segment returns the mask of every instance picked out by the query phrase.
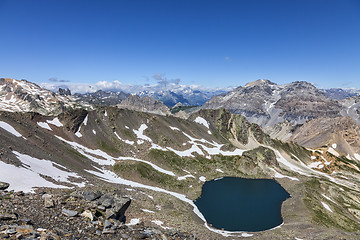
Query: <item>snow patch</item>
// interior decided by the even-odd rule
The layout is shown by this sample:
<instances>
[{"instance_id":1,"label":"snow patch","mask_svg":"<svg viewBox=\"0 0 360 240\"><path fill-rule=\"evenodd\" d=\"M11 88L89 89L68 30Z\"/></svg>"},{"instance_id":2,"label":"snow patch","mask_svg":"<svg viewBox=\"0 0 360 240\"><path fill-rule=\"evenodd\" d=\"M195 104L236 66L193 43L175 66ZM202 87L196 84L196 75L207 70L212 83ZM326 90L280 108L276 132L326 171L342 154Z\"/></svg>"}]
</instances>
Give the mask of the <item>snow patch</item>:
<instances>
[{"instance_id":1,"label":"snow patch","mask_svg":"<svg viewBox=\"0 0 360 240\"><path fill-rule=\"evenodd\" d=\"M52 120L47 120L47 123L54 125L58 127L62 127L63 125L59 120L57 116L56 118L55 118Z\"/></svg>"},{"instance_id":2,"label":"snow patch","mask_svg":"<svg viewBox=\"0 0 360 240\"><path fill-rule=\"evenodd\" d=\"M92 131L94 135L96 135L96 131L93 129Z\"/></svg>"},{"instance_id":3,"label":"snow patch","mask_svg":"<svg viewBox=\"0 0 360 240\"><path fill-rule=\"evenodd\" d=\"M82 136L81 132L80 134L81 127L81 125L78 130L75 134L77 137L81 138Z\"/></svg>"},{"instance_id":4,"label":"snow patch","mask_svg":"<svg viewBox=\"0 0 360 240\"><path fill-rule=\"evenodd\" d=\"M356 153L355 152L354 156L356 159L360 161L360 155Z\"/></svg>"},{"instance_id":5,"label":"snow patch","mask_svg":"<svg viewBox=\"0 0 360 240\"><path fill-rule=\"evenodd\" d=\"M209 124L208 123L204 118L200 117L195 117L197 118L193 121L199 124L201 124L205 126L205 127L209 129Z\"/></svg>"},{"instance_id":6,"label":"snow patch","mask_svg":"<svg viewBox=\"0 0 360 240\"><path fill-rule=\"evenodd\" d=\"M195 178L193 175L189 174L187 175L178 177L177 180L185 180L187 178L191 178L189 177L194 178Z\"/></svg>"},{"instance_id":7,"label":"snow patch","mask_svg":"<svg viewBox=\"0 0 360 240\"><path fill-rule=\"evenodd\" d=\"M242 233L241 236L244 237L250 237L254 235L252 234L246 233Z\"/></svg>"},{"instance_id":8,"label":"snow patch","mask_svg":"<svg viewBox=\"0 0 360 240\"><path fill-rule=\"evenodd\" d=\"M88 120L88 115L87 115L84 120L83 123L86 127Z\"/></svg>"},{"instance_id":9,"label":"snow patch","mask_svg":"<svg viewBox=\"0 0 360 240\"><path fill-rule=\"evenodd\" d=\"M37 125L41 127L42 128L52 131L52 130L48 124L49 123L43 122L37 122Z\"/></svg>"},{"instance_id":10,"label":"snow patch","mask_svg":"<svg viewBox=\"0 0 360 240\"><path fill-rule=\"evenodd\" d=\"M172 229L169 227L165 227L161 226L163 225L163 222L158 220L153 220L152 222L157 225L164 229Z\"/></svg>"},{"instance_id":11,"label":"snow patch","mask_svg":"<svg viewBox=\"0 0 360 240\"><path fill-rule=\"evenodd\" d=\"M337 204L335 201L328 197L324 194L322 194L323 197L332 202L336 204Z\"/></svg>"},{"instance_id":12,"label":"snow patch","mask_svg":"<svg viewBox=\"0 0 360 240\"><path fill-rule=\"evenodd\" d=\"M173 131L177 130L175 131L180 131L180 129L176 127L169 126L171 130L175 130Z\"/></svg>"},{"instance_id":13,"label":"snow patch","mask_svg":"<svg viewBox=\"0 0 360 240\"><path fill-rule=\"evenodd\" d=\"M150 213L154 213L156 212L146 209L140 209L144 212Z\"/></svg>"},{"instance_id":14,"label":"snow patch","mask_svg":"<svg viewBox=\"0 0 360 240\"><path fill-rule=\"evenodd\" d=\"M290 180L299 181L299 179L295 177L292 177L284 175L279 173L275 170L271 168L270 168L271 170L275 172L275 173L274 177L277 178L289 178Z\"/></svg>"},{"instance_id":15,"label":"snow patch","mask_svg":"<svg viewBox=\"0 0 360 240\"><path fill-rule=\"evenodd\" d=\"M174 148L168 147L166 148L171 151L182 157L194 157L193 153L196 153L204 156L205 154L203 150L208 153L206 154L212 155L216 155L220 154L224 156L228 156L241 155L246 150L236 149L231 152L226 151L222 151L221 148L224 144L219 144L215 142L210 142L204 139L199 139L192 137L189 135L183 132L183 134L189 139L188 143L192 146L188 149L183 151L172 149ZM203 143L210 145L211 147L205 146ZM186 143L182 144L186 146Z\"/></svg>"},{"instance_id":16,"label":"snow patch","mask_svg":"<svg viewBox=\"0 0 360 240\"><path fill-rule=\"evenodd\" d=\"M134 219L131 219L129 223L125 225L130 226L135 225L139 223L140 223L140 219L136 218L132 218Z\"/></svg>"},{"instance_id":17,"label":"snow patch","mask_svg":"<svg viewBox=\"0 0 360 240\"><path fill-rule=\"evenodd\" d=\"M333 149L337 148L337 144L335 142L333 145L332 143L332 148L335 148Z\"/></svg>"},{"instance_id":18,"label":"snow patch","mask_svg":"<svg viewBox=\"0 0 360 240\"><path fill-rule=\"evenodd\" d=\"M60 137L55 135L58 139L68 144L81 154L88 158L89 159L99 164L104 165L111 165L115 164L114 158L103 151L98 149L91 149L84 146L75 142L72 142L64 139Z\"/></svg>"},{"instance_id":19,"label":"snow patch","mask_svg":"<svg viewBox=\"0 0 360 240\"><path fill-rule=\"evenodd\" d=\"M321 168L320 166L322 165L322 167L324 166L322 162L320 161L316 161L318 162L313 162L308 166L311 168Z\"/></svg>"},{"instance_id":20,"label":"snow patch","mask_svg":"<svg viewBox=\"0 0 360 240\"><path fill-rule=\"evenodd\" d=\"M203 176L199 177L199 179L200 181L205 182L206 181L206 177Z\"/></svg>"},{"instance_id":21,"label":"snow patch","mask_svg":"<svg viewBox=\"0 0 360 240\"><path fill-rule=\"evenodd\" d=\"M341 156L340 155L336 150L331 147L327 150L327 151L337 157Z\"/></svg>"},{"instance_id":22,"label":"snow patch","mask_svg":"<svg viewBox=\"0 0 360 240\"><path fill-rule=\"evenodd\" d=\"M324 208L331 212L333 212L331 209L326 203L322 202L321 202Z\"/></svg>"},{"instance_id":23,"label":"snow patch","mask_svg":"<svg viewBox=\"0 0 360 240\"><path fill-rule=\"evenodd\" d=\"M217 172L224 173L224 171L220 169L216 169Z\"/></svg>"},{"instance_id":24,"label":"snow patch","mask_svg":"<svg viewBox=\"0 0 360 240\"><path fill-rule=\"evenodd\" d=\"M20 152L13 151L17 158L22 162L25 167L17 167L13 165L4 163L5 162L0 161L0 172L1 180L6 182L10 184L9 190L28 192L33 192L33 188L38 187L65 188L69 188L69 187L61 185L56 184L48 181L39 175L48 176L57 181L66 182L76 185L80 187L85 185L85 183L73 183L68 180L69 177L79 178L78 174L65 171L58 168L56 166L66 169L66 168L58 164L52 162L48 160L42 160L23 154L18 153Z\"/></svg>"},{"instance_id":25,"label":"snow patch","mask_svg":"<svg viewBox=\"0 0 360 240\"><path fill-rule=\"evenodd\" d=\"M1 121L0 122L0 127L12 134L16 136L17 137L22 137L22 135L17 131L9 124L5 122Z\"/></svg>"},{"instance_id":26,"label":"snow patch","mask_svg":"<svg viewBox=\"0 0 360 240\"><path fill-rule=\"evenodd\" d=\"M149 127L145 124L142 124L139 128L138 130L133 129L133 131L136 135L138 139L141 139L147 141L152 142L152 139L148 137L142 133ZM138 144L142 144L144 142L142 141L141 143L141 140L138 140Z\"/></svg>"}]
</instances>

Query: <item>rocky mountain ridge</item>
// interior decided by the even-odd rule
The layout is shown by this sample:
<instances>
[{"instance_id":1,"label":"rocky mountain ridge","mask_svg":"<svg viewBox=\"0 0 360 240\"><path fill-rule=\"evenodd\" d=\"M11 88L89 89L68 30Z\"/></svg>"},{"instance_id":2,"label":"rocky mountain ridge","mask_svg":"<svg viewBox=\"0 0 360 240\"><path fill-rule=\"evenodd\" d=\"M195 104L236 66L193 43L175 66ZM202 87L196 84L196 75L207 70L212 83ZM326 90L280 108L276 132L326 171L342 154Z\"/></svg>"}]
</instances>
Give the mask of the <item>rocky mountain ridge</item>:
<instances>
[{"instance_id":1,"label":"rocky mountain ridge","mask_svg":"<svg viewBox=\"0 0 360 240\"><path fill-rule=\"evenodd\" d=\"M62 112L68 108L84 108L91 109L91 105L85 104L80 105L76 101L72 96L53 92L42 88L35 84L24 80L18 80L7 78L0 78L0 110L4 111L19 112L38 112L42 114L49 115L56 115Z\"/></svg>"},{"instance_id":2,"label":"rocky mountain ridge","mask_svg":"<svg viewBox=\"0 0 360 240\"><path fill-rule=\"evenodd\" d=\"M76 101L97 106L111 106L116 105L120 103L130 95L121 91L120 92L116 92L97 90L99 91L97 91L93 93L87 93L83 94L75 93L74 96L78 100Z\"/></svg>"},{"instance_id":3,"label":"rocky mountain ridge","mask_svg":"<svg viewBox=\"0 0 360 240\"><path fill-rule=\"evenodd\" d=\"M268 80L258 80L247 84L243 87L239 87L232 91L226 94L214 97L203 105L202 108L207 109L227 108L234 113L243 115L252 122L265 126L271 126L286 121L293 123L294 125L303 123L310 119L326 116L331 117L340 116L340 112L343 108L339 102L326 96L324 92L318 89L309 83L305 82L295 82L282 85L278 85Z\"/></svg>"}]
</instances>

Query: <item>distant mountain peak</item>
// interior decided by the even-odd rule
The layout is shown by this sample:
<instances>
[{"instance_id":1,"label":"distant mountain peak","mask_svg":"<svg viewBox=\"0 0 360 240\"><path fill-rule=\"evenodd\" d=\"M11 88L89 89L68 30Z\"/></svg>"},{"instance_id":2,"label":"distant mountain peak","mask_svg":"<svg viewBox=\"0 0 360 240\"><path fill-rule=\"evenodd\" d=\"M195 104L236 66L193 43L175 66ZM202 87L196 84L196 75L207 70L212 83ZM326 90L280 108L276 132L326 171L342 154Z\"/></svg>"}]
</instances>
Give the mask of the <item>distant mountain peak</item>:
<instances>
[{"instance_id":1,"label":"distant mountain peak","mask_svg":"<svg viewBox=\"0 0 360 240\"><path fill-rule=\"evenodd\" d=\"M256 86L261 85L276 85L276 83L274 83L267 79L258 79L258 80L247 83L245 86L246 87Z\"/></svg>"},{"instance_id":2,"label":"distant mountain peak","mask_svg":"<svg viewBox=\"0 0 360 240\"><path fill-rule=\"evenodd\" d=\"M148 96L129 95L128 97L119 104L118 103L117 107L143 112L145 112L152 113L162 115L170 115L170 111L168 107L166 106L160 101Z\"/></svg>"}]
</instances>

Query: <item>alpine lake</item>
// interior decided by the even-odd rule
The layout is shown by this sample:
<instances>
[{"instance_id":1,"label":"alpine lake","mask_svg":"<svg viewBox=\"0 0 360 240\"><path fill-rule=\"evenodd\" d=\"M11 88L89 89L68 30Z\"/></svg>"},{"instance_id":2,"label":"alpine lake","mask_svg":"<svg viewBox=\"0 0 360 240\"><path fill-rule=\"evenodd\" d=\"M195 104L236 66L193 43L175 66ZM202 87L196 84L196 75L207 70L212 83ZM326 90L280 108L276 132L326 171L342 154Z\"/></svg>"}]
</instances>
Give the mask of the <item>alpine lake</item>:
<instances>
[{"instance_id":1,"label":"alpine lake","mask_svg":"<svg viewBox=\"0 0 360 240\"><path fill-rule=\"evenodd\" d=\"M205 183L202 188L202 194L198 199L193 202L204 216L208 224L215 228L230 231L247 231L254 232L267 230L273 228L282 224L281 207L283 201L291 196L277 181L270 179L250 179L231 177L225 177L218 179L212 180Z\"/></svg>"}]
</instances>

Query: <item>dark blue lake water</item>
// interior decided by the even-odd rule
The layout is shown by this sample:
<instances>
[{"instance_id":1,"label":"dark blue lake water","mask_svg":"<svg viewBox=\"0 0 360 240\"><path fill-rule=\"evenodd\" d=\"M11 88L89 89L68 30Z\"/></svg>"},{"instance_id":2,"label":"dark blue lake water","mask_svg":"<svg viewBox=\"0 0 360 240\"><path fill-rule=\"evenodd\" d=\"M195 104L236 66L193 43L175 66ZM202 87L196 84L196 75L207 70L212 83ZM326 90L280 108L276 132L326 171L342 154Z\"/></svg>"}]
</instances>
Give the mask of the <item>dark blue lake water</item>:
<instances>
[{"instance_id":1,"label":"dark blue lake water","mask_svg":"<svg viewBox=\"0 0 360 240\"><path fill-rule=\"evenodd\" d=\"M283 201L290 197L290 196L280 184L274 180L268 179L247 179L231 177L226 177L221 179L205 182L202 189L202 195L194 202L206 219L209 224L216 228L231 231L261 231L273 228L279 225L283 222L281 214L281 206Z\"/></svg>"}]
</instances>

